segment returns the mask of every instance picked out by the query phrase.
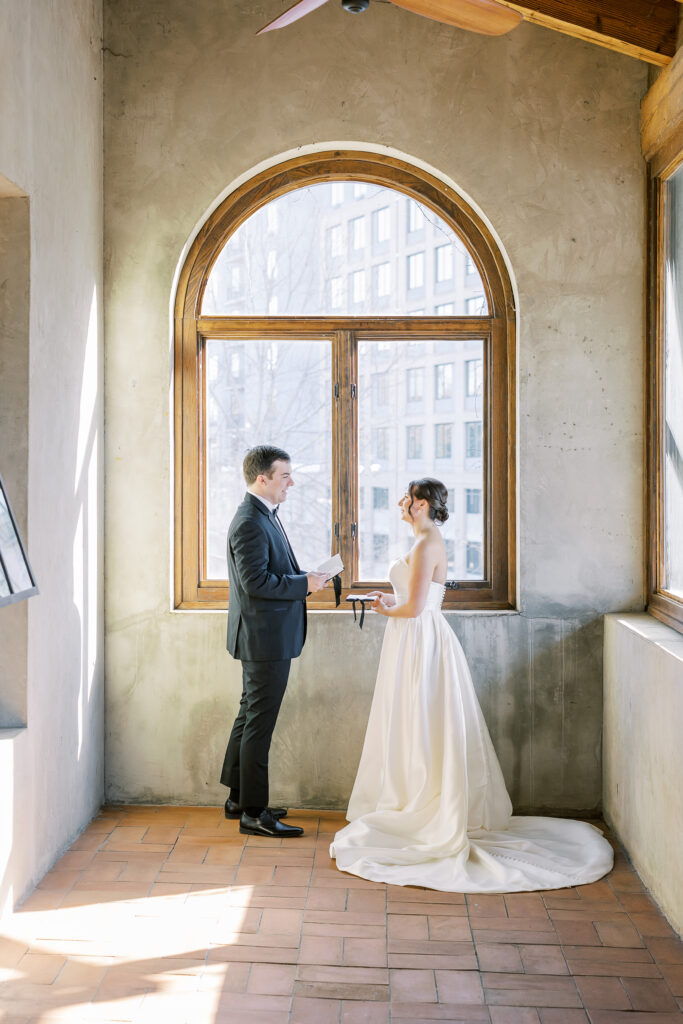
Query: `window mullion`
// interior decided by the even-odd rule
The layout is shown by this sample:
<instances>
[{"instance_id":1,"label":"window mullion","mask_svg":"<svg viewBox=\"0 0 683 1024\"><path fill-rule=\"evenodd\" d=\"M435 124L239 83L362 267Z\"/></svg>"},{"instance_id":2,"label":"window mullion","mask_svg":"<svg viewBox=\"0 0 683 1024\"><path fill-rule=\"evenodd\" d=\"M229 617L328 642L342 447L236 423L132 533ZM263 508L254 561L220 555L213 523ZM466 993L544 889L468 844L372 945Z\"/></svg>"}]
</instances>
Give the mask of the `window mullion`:
<instances>
[{"instance_id":1,"label":"window mullion","mask_svg":"<svg viewBox=\"0 0 683 1024\"><path fill-rule=\"evenodd\" d=\"M358 572L357 503L357 363L355 333L349 330L338 330L335 334L334 346L333 401L333 456L335 485L334 532L339 534L333 538L346 567L342 578L344 588L349 589ZM352 527L356 524L355 535Z\"/></svg>"}]
</instances>

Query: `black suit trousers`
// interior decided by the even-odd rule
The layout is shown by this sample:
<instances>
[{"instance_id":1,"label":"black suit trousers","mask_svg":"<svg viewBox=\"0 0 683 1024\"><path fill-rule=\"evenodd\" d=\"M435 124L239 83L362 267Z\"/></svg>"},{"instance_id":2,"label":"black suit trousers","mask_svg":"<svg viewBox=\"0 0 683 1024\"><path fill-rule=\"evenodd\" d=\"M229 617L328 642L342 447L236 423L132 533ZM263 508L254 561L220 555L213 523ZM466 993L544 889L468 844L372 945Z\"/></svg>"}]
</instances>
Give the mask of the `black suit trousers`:
<instances>
[{"instance_id":1,"label":"black suit trousers","mask_svg":"<svg viewBox=\"0 0 683 1024\"><path fill-rule=\"evenodd\" d=\"M220 783L240 792L240 803L242 807L264 808L268 806L269 795L268 774L269 752L272 736L286 688L292 659L273 661L258 661L242 660L243 688L239 709L228 743Z\"/></svg>"}]
</instances>

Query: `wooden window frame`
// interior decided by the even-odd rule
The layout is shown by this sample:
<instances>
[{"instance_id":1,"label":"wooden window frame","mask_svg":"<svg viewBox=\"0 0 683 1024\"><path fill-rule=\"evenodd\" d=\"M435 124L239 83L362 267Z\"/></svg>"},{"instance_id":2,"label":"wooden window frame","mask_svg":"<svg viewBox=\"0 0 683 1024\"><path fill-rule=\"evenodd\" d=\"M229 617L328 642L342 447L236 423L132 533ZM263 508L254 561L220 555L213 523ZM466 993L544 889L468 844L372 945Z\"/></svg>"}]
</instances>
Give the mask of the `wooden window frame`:
<instances>
[{"instance_id":1,"label":"wooden window frame","mask_svg":"<svg viewBox=\"0 0 683 1024\"><path fill-rule=\"evenodd\" d=\"M646 505L647 539L646 567L648 612L664 623L683 633L683 600L664 588L664 490L663 455L664 450L665 294L665 281L667 190L667 181L683 164L683 127L666 144L652 154L648 166L648 276L646 385L647 432L646 441Z\"/></svg>"},{"instance_id":2,"label":"wooden window frame","mask_svg":"<svg viewBox=\"0 0 683 1024\"><path fill-rule=\"evenodd\" d=\"M177 609L212 609L228 607L228 581L207 580L202 573L206 560L205 513L205 341L217 338L311 338L332 340L332 384L333 546L340 551L346 568L342 578L343 596L374 586L390 590L387 580L358 582L353 571L358 565L358 479L357 340L396 342L421 339L481 339L484 348L483 495L484 530L483 545L484 579L459 581L447 589L444 609L502 610L515 608L516 583L515 564L516 523L515 514L515 310L513 290L502 254L486 224L456 192L424 170L382 154L336 151L297 157L259 173L230 194L208 219L192 244L179 276L174 317L174 604ZM457 233L469 247L486 292L489 314L476 317L224 317L200 315L208 275L227 240L252 213L286 192L312 183L357 180L391 188L429 207ZM331 587L308 599L309 609L335 610Z\"/></svg>"}]
</instances>

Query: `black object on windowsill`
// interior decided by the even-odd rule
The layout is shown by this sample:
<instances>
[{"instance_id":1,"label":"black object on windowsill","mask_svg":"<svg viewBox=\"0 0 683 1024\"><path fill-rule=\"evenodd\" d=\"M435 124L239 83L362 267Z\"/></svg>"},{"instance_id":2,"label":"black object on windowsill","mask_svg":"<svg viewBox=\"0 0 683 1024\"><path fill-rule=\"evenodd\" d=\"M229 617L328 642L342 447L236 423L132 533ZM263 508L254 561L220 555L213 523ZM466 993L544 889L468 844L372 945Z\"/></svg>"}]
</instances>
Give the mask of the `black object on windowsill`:
<instances>
[{"instance_id":1,"label":"black object on windowsill","mask_svg":"<svg viewBox=\"0 0 683 1024\"><path fill-rule=\"evenodd\" d=\"M352 595L354 594L347 596L346 601L352 603L354 618L354 622L357 622L356 611L356 602L360 603L361 609L359 627L362 630L365 616L365 604L374 602L376 598L374 596L362 595Z\"/></svg>"}]
</instances>

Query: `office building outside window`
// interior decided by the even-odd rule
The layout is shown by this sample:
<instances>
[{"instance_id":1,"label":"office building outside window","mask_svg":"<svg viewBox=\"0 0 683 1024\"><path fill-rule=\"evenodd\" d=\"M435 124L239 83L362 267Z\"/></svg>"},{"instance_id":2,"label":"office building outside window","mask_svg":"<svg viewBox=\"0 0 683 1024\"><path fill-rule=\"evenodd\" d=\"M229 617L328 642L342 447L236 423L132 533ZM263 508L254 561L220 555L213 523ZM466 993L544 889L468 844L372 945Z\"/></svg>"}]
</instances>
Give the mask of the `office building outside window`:
<instances>
[{"instance_id":1,"label":"office building outside window","mask_svg":"<svg viewBox=\"0 0 683 1024\"><path fill-rule=\"evenodd\" d=\"M373 456L377 459L384 461L388 459L389 455L389 431L388 427L377 427L372 429L372 438L373 442L372 446L373 452Z\"/></svg>"},{"instance_id":2,"label":"office building outside window","mask_svg":"<svg viewBox=\"0 0 683 1024\"><path fill-rule=\"evenodd\" d=\"M380 487L373 487L373 509L378 510L385 510L389 508L389 492L388 488Z\"/></svg>"},{"instance_id":3,"label":"office building outside window","mask_svg":"<svg viewBox=\"0 0 683 1024\"><path fill-rule=\"evenodd\" d=\"M344 282L342 277L335 277L330 280L330 305L333 310L341 308L343 304L343 296Z\"/></svg>"},{"instance_id":4,"label":"office building outside window","mask_svg":"<svg viewBox=\"0 0 683 1024\"><path fill-rule=\"evenodd\" d=\"M485 300L484 296L480 296L469 297L466 301L466 314L470 316L476 316L485 315L486 311Z\"/></svg>"},{"instance_id":5,"label":"office building outside window","mask_svg":"<svg viewBox=\"0 0 683 1024\"><path fill-rule=\"evenodd\" d=\"M424 252L418 252L408 256L407 264L408 272L408 288L412 290L424 287Z\"/></svg>"},{"instance_id":6,"label":"office building outside window","mask_svg":"<svg viewBox=\"0 0 683 1024\"><path fill-rule=\"evenodd\" d=\"M331 257L336 258L343 256L343 230L341 225L333 225L328 231L328 250Z\"/></svg>"},{"instance_id":7,"label":"office building outside window","mask_svg":"<svg viewBox=\"0 0 683 1024\"><path fill-rule=\"evenodd\" d=\"M466 514L481 514L481 490L476 488L466 488Z\"/></svg>"},{"instance_id":8,"label":"office building outside window","mask_svg":"<svg viewBox=\"0 0 683 1024\"><path fill-rule=\"evenodd\" d=\"M422 458L422 425L406 426L406 459L418 459Z\"/></svg>"},{"instance_id":9,"label":"office building outside window","mask_svg":"<svg viewBox=\"0 0 683 1024\"><path fill-rule=\"evenodd\" d=\"M365 217L359 217L351 220L349 223L351 234L351 241L352 249L357 252L361 250L365 247Z\"/></svg>"},{"instance_id":10,"label":"office building outside window","mask_svg":"<svg viewBox=\"0 0 683 1024\"><path fill-rule=\"evenodd\" d=\"M391 293L391 267L390 263L386 262L375 266L376 293L377 297L388 297Z\"/></svg>"},{"instance_id":11,"label":"office building outside window","mask_svg":"<svg viewBox=\"0 0 683 1024\"><path fill-rule=\"evenodd\" d=\"M481 257L487 277L465 275L468 234L458 235L458 218L415 203L411 211L405 191L361 179L297 185L261 206L258 192L252 215L232 226L216 261L215 249L206 257L206 282L193 308L206 319L194 345L182 335L184 369L198 352L199 378L183 371L183 396L202 381L197 394L203 418L187 404L187 431L195 430L199 483L185 467L180 479L188 500L178 505L183 522L181 566L196 557L201 584L194 595L195 566L182 576L182 601L227 601L224 530L237 500L240 455L251 436L274 425L280 441L292 453L296 477L302 485L293 492L289 537L321 560L338 543L347 567L343 583L385 580L388 560L406 551L405 528L392 512L410 480L435 474L447 484L454 512L442 533L451 546L449 580L473 580L466 564L467 542L483 543L482 564L491 565L496 580L505 555L505 457L506 406L498 388L488 404L467 393L477 386L476 360L480 360L479 378L509 381L499 325L511 306L498 307L498 292L489 292L498 271L485 251ZM478 576L483 588L448 592L448 604L495 600L501 608L507 592ZM475 333L464 319L467 300L484 294L490 297ZM279 419L288 400L298 404L304 393L312 413L306 423ZM465 518L466 490L481 490L480 511ZM388 554L376 566L373 536L388 537ZM478 436L465 443L467 420ZM482 456L482 416L488 445ZM491 459L497 471L491 483ZM319 603L330 604L326 592Z\"/></svg>"},{"instance_id":12,"label":"office building outside window","mask_svg":"<svg viewBox=\"0 0 683 1024\"><path fill-rule=\"evenodd\" d=\"M452 397L453 383L453 363L437 364L435 367L435 398L438 400L450 399Z\"/></svg>"},{"instance_id":13,"label":"office building outside window","mask_svg":"<svg viewBox=\"0 0 683 1024\"><path fill-rule=\"evenodd\" d=\"M375 372L372 377L374 400L376 405L383 406L387 404L388 400L388 377L386 372Z\"/></svg>"},{"instance_id":14,"label":"office building outside window","mask_svg":"<svg viewBox=\"0 0 683 1024\"><path fill-rule=\"evenodd\" d=\"M453 276L453 247L449 244L437 246L435 253L435 277L437 282L443 282L452 280Z\"/></svg>"},{"instance_id":15,"label":"office building outside window","mask_svg":"<svg viewBox=\"0 0 683 1024\"><path fill-rule=\"evenodd\" d=\"M388 561L389 543L389 538L387 534L373 534L373 560L380 565L386 567Z\"/></svg>"},{"instance_id":16,"label":"office building outside window","mask_svg":"<svg viewBox=\"0 0 683 1024\"><path fill-rule=\"evenodd\" d=\"M483 359L473 359L465 361L466 397L474 397L482 394L483 384Z\"/></svg>"},{"instance_id":17,"label":"office building outside window","mask_svg":"<svg viewBox=\"0 0 683 1024\"><path fill-rule=\"evenodd\" d=\"M477 542L468 541L467 545L466 564L466 570L469 576L476 578L480 576L483 568L482 563L482 547L481 543Z\"/></svg>"},{"instance_id":18,"label":"office building outside window","mask_svg":"<svg viewBox=\"0 0 683 1024\"><path fill-rule=\"evenodd\" d=\"M482 450L482 425L481 421L470 421L465 423L465 439L466 451L466 459L481 458Z\"/></svg>"},{"instance_id":19,"label":"office building outside window","mask_svg":"<svg viewBox=\"0 0 683 1024\"><path fill-rule=\"evenodd\" d=\"M435 458L440 459L452 458L452 424L435 424Z\"/></svg>"},{"instance_id":20,"label":"office building outside window","mask_svg":"<svg viewBox=\"0 0 683 1024\"><path fill-rule=\"evenodd\" d=\"M412 199L408 199L408 229L409 233L413 233L422 230L425 224L425 217L421 206Z\"/></svg>"},{"instance_id":21,"label":"office building outside window","mask_svg":"<svg viewBox=\"0 0 683 1024\"><path fill-rule=\"evenodd\" d=\"M388 242L391 236L391 211L390 207L383 207L373 213L374 235L374 241L378 244Z\"/></svg>"}]
</instances>

